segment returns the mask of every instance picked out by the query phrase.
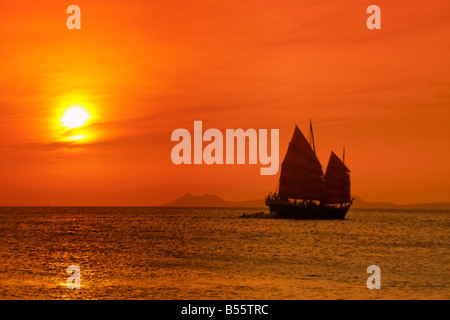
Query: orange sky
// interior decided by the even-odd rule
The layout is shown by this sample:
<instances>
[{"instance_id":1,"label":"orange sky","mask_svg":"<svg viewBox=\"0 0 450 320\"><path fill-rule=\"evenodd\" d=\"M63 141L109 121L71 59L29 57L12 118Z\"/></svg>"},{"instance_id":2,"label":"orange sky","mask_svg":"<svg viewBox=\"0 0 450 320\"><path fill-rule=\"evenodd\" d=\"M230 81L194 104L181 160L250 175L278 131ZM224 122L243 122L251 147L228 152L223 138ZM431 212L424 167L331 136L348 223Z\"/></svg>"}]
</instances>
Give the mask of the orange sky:
<instances>
[{"instance_id":1,"label":"orange sky","mask_svg":"<svg viewBox=\"0 0 450 320\"><path fill-rule=\"evenodd\" d=\"M253 0L139 1L24 1L19 0L0 3L0 205L156 205L168 202L187 192L195 194L214 193L228 200L260 199L277 185L277 176L260 176L260 165L174 165L169 155L175 143L170 141L171 132L178 128L193 129L193 120L203 120L203 128L280 128L280 162L284 156L296 122L306 134L309 120L313 120L318 156L325 168L331 149L341 156L342 145L346 145L346 163L351 170L352 193L368 201L389 201L404 203L450 201L450 2L446 0L412 1L274 1ZM94 116L84 129L88 139L70 143L59 123L63 110L74 103L86 106ZM366 9L371 3L381 6L382 29L371 31L366 28ZM68 30L66 9L71 3L81 7L82 30Z\"/></svg>"}]
</instances>

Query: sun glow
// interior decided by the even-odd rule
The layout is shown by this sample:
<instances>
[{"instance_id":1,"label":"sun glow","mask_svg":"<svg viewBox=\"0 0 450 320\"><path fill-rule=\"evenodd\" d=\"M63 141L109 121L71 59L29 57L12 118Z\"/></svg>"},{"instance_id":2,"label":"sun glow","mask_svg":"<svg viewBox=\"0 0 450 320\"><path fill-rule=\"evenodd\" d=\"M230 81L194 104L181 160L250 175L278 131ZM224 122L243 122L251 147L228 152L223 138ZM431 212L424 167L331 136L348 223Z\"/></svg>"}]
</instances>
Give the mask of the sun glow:
<instances>
[{"instance_id":1,"label":"sun glow","mask_svg":"<svg viewBox=\"0 0 450 320\"><path fill-rule=\"evenodd\" d=\"M65 110L65 111L61 119L61 124L69 129L76 128L78 128L84 126L91 117L90 113L83 107L81 106L72 106Z\"/></svg>"},{"instance_id":2,"label":"sun glow","mask_svg":"<svg viewBox=\"0 0 450 320\"><path fill-rule=\"evenodd\" d=\"M71 141L81 140L86 138L86 135L82 134L80 134L78 135L72 136L68 138L67 139Z\"/></svg>"}]
</instances>

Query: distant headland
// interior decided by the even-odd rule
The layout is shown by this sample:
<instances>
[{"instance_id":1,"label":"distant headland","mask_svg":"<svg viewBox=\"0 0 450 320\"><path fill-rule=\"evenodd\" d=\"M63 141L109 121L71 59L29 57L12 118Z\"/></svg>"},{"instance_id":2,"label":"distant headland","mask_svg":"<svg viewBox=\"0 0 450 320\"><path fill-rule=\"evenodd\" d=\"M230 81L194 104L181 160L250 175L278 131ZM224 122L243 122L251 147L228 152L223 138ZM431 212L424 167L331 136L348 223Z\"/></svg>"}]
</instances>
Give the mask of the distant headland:
<instances>
[{"instance_id":1,"label":"distant headland","mask_svg":"<svg viewBox=\"0 0 450 320\"><path fill-rule=\"evenodd\" d=\"M195 196L187 192L186 194L169 203L163 205L161 206L168 207L226 207L245 208L250 207L257 208L261 208L265 207L264 200L262 199L258 200L236 201L227 201L223 199L216 195L208 194L204 194L200 196Z\"/></svg>"}]
</instances>

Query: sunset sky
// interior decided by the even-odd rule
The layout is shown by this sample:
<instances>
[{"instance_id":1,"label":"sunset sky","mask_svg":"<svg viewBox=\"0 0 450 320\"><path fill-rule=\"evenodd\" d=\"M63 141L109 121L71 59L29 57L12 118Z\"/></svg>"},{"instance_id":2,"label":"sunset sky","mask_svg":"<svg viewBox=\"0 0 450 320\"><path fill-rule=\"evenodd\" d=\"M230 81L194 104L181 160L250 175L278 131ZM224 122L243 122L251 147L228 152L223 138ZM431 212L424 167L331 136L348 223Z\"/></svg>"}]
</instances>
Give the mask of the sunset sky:
<instances>
[{"instance_id":1,"label":"sunset sky","mask_svg":"<svg viewBox=\"0 0 450 320\"><path fill-rule=\"evenodd\" d=\"M450 202L450 4L449 0L405 1L230 0L74 1L16 1L0 2L0 205L106 205L139 206L164 204L188 192L199 195L205 193L216 194L227 200L261 199L276 188L278 176L260 176L260 165L174 165L171 160L171 132L178 128L193 130L193 120L202 120L204 129L280 129L280 163L283 158L296 123L305 134L312 118L318 157L325 169L331 149L341 156L345 144L347 165L351 171L352 193L368 201L392 201L400 204L424 202ZM64 111L72 105L82 106L91 116L84 127L69 129L61 124ZM368 30L366 9L371 3L381 7L381 30ZM81 7L81 30L68 30L66 8L72 4ZM78 140L69 140L73 136L84 136Z\"/></svg>"}]
</instances>

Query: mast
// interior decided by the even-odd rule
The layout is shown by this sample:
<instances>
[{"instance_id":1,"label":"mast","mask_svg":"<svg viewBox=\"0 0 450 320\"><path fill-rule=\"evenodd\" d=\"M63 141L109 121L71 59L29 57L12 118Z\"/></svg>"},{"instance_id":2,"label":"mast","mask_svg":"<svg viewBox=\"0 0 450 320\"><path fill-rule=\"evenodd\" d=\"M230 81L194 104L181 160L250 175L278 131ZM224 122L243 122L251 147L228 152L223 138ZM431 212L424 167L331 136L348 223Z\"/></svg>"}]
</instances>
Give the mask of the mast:
<instances>
[{"instance_id":1,"label":"mast","mask_svg":"<svg viewBox=\"0 0 450 320\"><path fill-rule=\"evenodd\" d=\"M345 145L343 148L343 161L342 161L344 165L345 163Z\"/></svg>"},{"instance_id":2,"label":"mast","mask_svg":"<svg viewBox=\"0 0 450 320\"><path fill-rule=\"evenodd\" d=\"M312 146L313 149L315 155L316 153L316 151L314 137L313 133L312 122L310 118L310 135L311 141L309 142L313 145Z\"/></svg>"}]
</instances>

